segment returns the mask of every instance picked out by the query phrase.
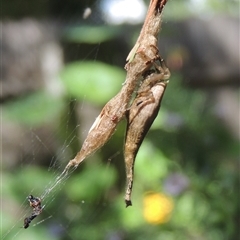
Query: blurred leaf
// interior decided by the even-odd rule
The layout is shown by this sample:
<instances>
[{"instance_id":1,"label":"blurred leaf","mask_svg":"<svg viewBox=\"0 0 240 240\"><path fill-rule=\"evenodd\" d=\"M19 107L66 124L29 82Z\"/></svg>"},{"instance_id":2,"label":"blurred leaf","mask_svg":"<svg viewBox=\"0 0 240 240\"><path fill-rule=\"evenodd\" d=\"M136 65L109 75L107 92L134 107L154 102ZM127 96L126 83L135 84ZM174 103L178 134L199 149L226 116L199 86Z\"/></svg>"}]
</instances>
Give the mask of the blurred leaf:
<instances>
[{"instance_id":1,"label":"blurred leaf","mask_svg":"<svg viewBox=\"0 0 240 240\"><path fill-rule=\"evenodd\" d=\"M197 128L202 124L206 124L204 120L203 122L201 118L199 118L199 114L203 114L205 110L207 101L207 95L205 91L201 90L197 90L195 89L191 91L181 86L181 76L177 74L172 74L170 83L169 84L163 100L163 104L162 109L170 113L169 116L164 116L166 121L167 127L178 127L186 123L188 127Z\"/></svg>"},{"instance_id":2,"label":"blurred leaf","mask_svg":"<svg viewBox=\"0 0 240 240\"><path fill-rule=\"evenodd\" d=\"M136 177L137 181L141 181L143 186L159 186L158 191L160 187L160 179L162 179L166 175L168 171L167 171L169 159L166 158L159 149L155 148L146 138L140 149L136 159L136 164L135 169Z\"/></svg>"},{"instance_id":3,"label":"blurred leaf","mask_svg":"<svg viewBox=\"0 0 240 240\"><path fill-rule=\"evenodd\" d=\"M1 178L2 182L1 189L1 217L5 220L1 222L1 228L3 233L5 232L12 227L12 223L17 220L15 220L13 215L9 213L10 209L12 211L17 211L19 206L18 207L18 202L15 196L14 187L13 189L14 183L14 179L10 173L2 172L1 173ZM16 213L15 216L17 215Z\"/></svg>"},{"instance_id":4,"label":"blurred leaf","mask_svg":"<svg viewBox=\"0 0 240 240\"><path fill-rule=\"evenodd\" d=\"M211 14L218 14L222 13L225 15L239 16L239 0L220 0L196 1L184 0L181 0L177 1L169 1L167 5L167 8L164 9L164 19L175 19L179 20L180 19L184 19L188 18L192 16L201 16L202 18L211 16Z\"/></svg>"},{"instance_id":5,"label":"blurred leaf","mask_svg":"<svg viewBox=\"0 0 240 240\"><path fill-rule=\"evenodd\" d=\"M17 225L13 226L11 226L8 228L12 230L8 233L7 234L5 239L4 237L4 240L15 239L22 240L31 239L38 240L47 239L56 240L60 238L54 236L50 231L46 231L46 229L44 226L30 227L26 230L22 228L21 230L22 225L22 221L18 221ZM5 232L3 235L4 236ZM3 230L5 230L4 228ZM17 239L16 237L17 235ZM5 221L5 218L4 219Z\"/></svg>"},{"instance_id":6,"label":"blurred leaf","mask_svg":"<svg viewBox=\"0 0 240 240\"><path fill-rule=\"evenodd\" d=\"M36 126L50 121L56 117L56 115L60 114L61 110L63 109L64 103L60 98L56 98L45 92L37 92L30 95L25 96L17 101L13 101L3 105L3 116L13 121L17 121L18 123L22 123L28 125L32 125Z\"/></svg>"},{"instance_id":7,"label":"blurred leaf","mask_svg":"<svg viewBox=\"0 0 240 240\"><path fill-rule=\"evenodd\" d=\"M92 201L99 198L106 190L110 188L115 181L116 177L116 174L113 168L111 167L106 168L105 166L97 164L93 164L92 166L91 164L86 166L86 169L82 172L76 176L74 176L70 179L66 188L66 192L69 197L70 198L76 201L81 200L87 200L85 199Z\"/></svg>"},{"instance_id":8,"label":"blurred leaf","mask_svg":"<svg viewBox=\"0 0 240 240\"><path fill-rule=\"evenodd\" d=\"M204 197L200 194L196 192L191 191L187 191L177 200L179 201L175 201L177 204L172 218L172 222L178 226L185 227L189 228L190 229L198 226L199 222L204 221L206 221L206 219L211 210L209 204Z\"/></svg>"},{"instance_id":9,"label":"blurred leaf","mask_svg":"<svg viewBox=\"0 0 240 240\"><path fill-rule=\"evenodd\" d=\"M99 42L102 42L107 41L114 38L119 34L121 29L116 27L100 26L82 26L80 27L71 27L66 30L64 34L64 38L68 41L80 43L84 43L99 44Z\"/></svg>"},{"instance_id":10,"label":"blurred leaf","mask_svg":"<svg viewBox=\"0 0 240 240\"><path fill-rule=\"evenodd\" d=\"M123 195L116 200L115 205L118 210L120 217L121 225L124 229L128 229L128 231L131 229L135 230L134 229L138 228L146 223L144 219L142 209L143 209L143 205L142 198L140 197L135 199L133 195L133 205L132 207L124 208L124 204Z\"/></svg>"},{"instance_id":11,"label":"blurred leaf","mask_svg":"<svg viewBox=\"0 0 240 240\"><path fill-rule=\"evenodd\" d=\"M125 74L123 70L117 67L112 66L107 64L95 61L96 62L75 62L67 65L61 74L61 78L69 94L73 97L81 98L82 99L86 99L96 104L104 104L119 91L123 82L125 78Z\"/></svg>"},{"instance_id":12,"label":"blurred leaf","mask_svg":"<svg viewBox=\"0 0 240 240\"><path fill-rule=\"evenodd\" d=\"M40 194L49 183L52 179L52 175L47 171L45 169L38 166L30 165L28 165L15 174L18 180L18 181L14 183L17 184L13 187L17 188L15 190L19 195L23 195L25 193L29 194L30 192L34 190L33 196L36 192L36 194Z\"/></svg>"}]
</instances>

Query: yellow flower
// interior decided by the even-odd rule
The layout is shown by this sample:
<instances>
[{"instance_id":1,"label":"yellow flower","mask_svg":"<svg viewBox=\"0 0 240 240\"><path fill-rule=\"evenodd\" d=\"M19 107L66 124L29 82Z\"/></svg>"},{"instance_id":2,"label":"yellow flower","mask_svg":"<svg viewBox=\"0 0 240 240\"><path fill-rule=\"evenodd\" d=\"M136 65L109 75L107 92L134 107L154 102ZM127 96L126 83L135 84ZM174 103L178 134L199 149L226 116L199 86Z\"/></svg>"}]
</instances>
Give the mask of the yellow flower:
<instances>
[{"instance_id":1,"label":"yellow flower","mask_svg":"<svg viewBox=\"0 0 240 240\"><path fill-rule=\"evenodd\" d=\"M163 194L159 193L152 193L147 195L146 195L144 199L144 217L146 220L148 222L152 224L160 224L164 223L168 221L170 217L170 215L173 209L173 202L171 198Z\"/></svg>"}]
</instances>

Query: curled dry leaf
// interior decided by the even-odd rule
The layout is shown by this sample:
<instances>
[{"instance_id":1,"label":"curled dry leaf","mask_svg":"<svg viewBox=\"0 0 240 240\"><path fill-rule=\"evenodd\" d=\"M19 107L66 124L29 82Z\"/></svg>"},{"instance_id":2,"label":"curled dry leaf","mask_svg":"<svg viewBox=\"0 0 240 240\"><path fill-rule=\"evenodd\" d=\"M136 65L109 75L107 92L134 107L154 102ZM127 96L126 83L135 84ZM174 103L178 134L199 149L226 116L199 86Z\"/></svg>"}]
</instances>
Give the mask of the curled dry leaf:
<instances>
[{"instance_id":1,"label":"curled dry leaf","mask_svg":"<svg viewBox=\"0 0 240 240\"><path fill-rule=\"evenodd\" d=\"M164 64L163 60L160 58L160 66L154 65L155 68L144 80L138 91L137 95L130 108L126 115L127 117L127 126L125 142L124 153L125 162L127 179L127 186L125 195L125 199L126 207L132 205L131 200L131 194L133 185L134 165L135 159L138 151L141 145L143 140L156 117L158 113L163 95L170 76L170 73L168 69Z\"/></svg>"},{"instance_id":2,"label":"curled dry leaf","mask_svg":"<svg viewBox=\"0 0 240 240\"><path fill-rule=\"evenodd\" d=\"M81 149L77 154L74 159L70 160L65 169L61 175L65 175L71 167L76 167L86 158L100 148L110 139L118 124L125 116L128 111L127 117L128 123L126 136L125 155L126 168L128 181L125 199L127 206L132 204L130 199L133 177L133 166L136 155L141 143L157 114L166 85L165 80L168 70L156 69L155 72L148 76L148 72L152 67L156 67L155 61L159 59L157 43L157 38L161 25L161 17L163 8L168 0L151 0L146 18L138 39L135 45L127 57L128 62L125 67L127 71L126 79L120 92L115 96L105 105L93 124L83 144ZM135 91L139 85L139 81L143 83L139 90L137 97L132 106L130 106L130 102L132 99ZM141 124L140 141L136 141L133 136L136 132L136 128L140 126ZM133 150L130 148L131 140L136 142L132 144L139 145ZM143 93L146 91L151 95L149 101ZM144 103L139 104L139 100L143 98ZM137 114L135 117L134 115L137 110Z\"/></svg>"}]
</instances>

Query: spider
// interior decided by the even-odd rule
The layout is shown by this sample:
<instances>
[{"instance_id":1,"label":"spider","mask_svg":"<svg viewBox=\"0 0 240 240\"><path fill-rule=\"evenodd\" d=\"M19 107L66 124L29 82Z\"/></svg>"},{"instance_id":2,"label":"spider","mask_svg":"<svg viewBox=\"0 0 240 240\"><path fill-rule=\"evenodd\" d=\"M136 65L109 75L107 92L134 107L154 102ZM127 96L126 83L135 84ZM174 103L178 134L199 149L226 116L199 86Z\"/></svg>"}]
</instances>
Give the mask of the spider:
<instances>
[{"instance_id":1,"label":"spider","mask_svg":"<svg viewBox=\"0 0 240 240\"><path fill-rule=\"evenodd\" d=\"M34 196L30 195L27 197L27 201L28 200L31 207L33 208L33 212L32 212L31 216L25 218L24 221L24 226L23 226L25 229L28 228L32 220L35 218L42 212L43 208L41 205L41 199L37 197L32 197Z\"/></svg>"},{"instance_id":2,"label":"spider","mask_svg":"<svg viewBox=\"0 0 240 240\"><path fill-rule=\"evenodd\" d=\"M35 208L40 206L41 208L41 199L37 197L33 197L33 195L29 195L27 198L27 200L28 200L31 207Z\"/></svg>"}]
</instances>

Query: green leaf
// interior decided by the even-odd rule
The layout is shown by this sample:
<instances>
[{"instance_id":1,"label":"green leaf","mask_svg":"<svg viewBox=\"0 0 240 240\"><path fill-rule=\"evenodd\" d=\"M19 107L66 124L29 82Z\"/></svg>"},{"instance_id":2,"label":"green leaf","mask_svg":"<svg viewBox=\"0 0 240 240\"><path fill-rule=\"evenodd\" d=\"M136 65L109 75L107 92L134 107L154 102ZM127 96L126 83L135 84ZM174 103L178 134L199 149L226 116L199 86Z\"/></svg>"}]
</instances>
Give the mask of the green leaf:
<instances>
[{"instance_id":1,"label":"green leaf","mask_svg":"<svg viewBox=\"0 0 240 240\"><path fill-rule=\"evenodd\" d=\"M108 189L112 186L116 179L116 173L114 169L110 167L106 168L105 166L97 164L98 165L87 165L83 172L80 174L76 176L74 176L70 179L66 188L66 193L70 198L76 200L74 201L81 200L86 200L93 201L97 198Z\"/></svg>"},{"instance_id":2,"label":"green leaf","mask_svg":"<svg viewBox=\"0 0 240 240\"><path fill-rule=\"evenodd\" d=\"M93 62L75 62L68 65L64 69L61 74L61 78L65 86L67 91L71 96L76 98L85 99L96 104L104 104L119 91L123 82L125 78L125 74L123 70L117 67L109 65L104 63L98 62Z\"/></svg>"},{"instance_id":3,"label":"green leaf","mask_svg":"<svg viewBox=\"0 0 240 240\"><path fill-rule=\"evenodd\" d=\"M155 148L147 139L145 139L137 155L136 159L135 172L136 178L138 177L139 178L139 182L141 181L143 185L148 186L154 186L154 184L159 185L159 179L163 178L167 173L167 169L169 161L163 154L160 149Z\"/></svg>"},{"instance_id":4,"label":"green leaf","mask_svg":"<svg viewBox=\"0 0 240 240\"><path fill-rule=\"evenodd\" d=\"M117 27L97 26L83 26L79 27L71 27L66 30L64 36L64 38L68 41L80 43L85 43L98 44L99 42L103 42L111 39L115 37L120 33L120 29L116 28Z\"/></svg>"},{"instance_id":5,"label":"green leaf","mask_svg":"<svg viewBox=\"0 0 240 240\"><path fill-rule=\"evenodd\" d=\"M36 93L29 95L23 97L23 98L4 104L3 108L3 116L7 119L14 120L18 122L23 124L35 126L43 124L44 122L48 122L56 117L56 115L60 113L64 105L64 103L61 99L54 97L49 94L45 92L36 92Z\"/></svg>"}]
</instances>

